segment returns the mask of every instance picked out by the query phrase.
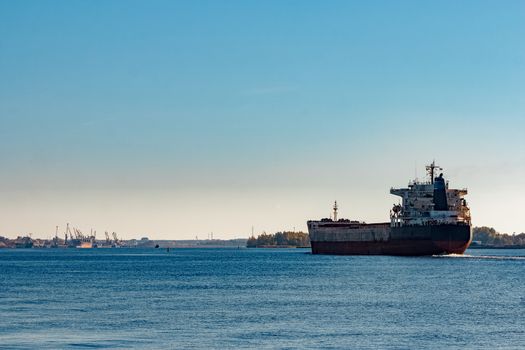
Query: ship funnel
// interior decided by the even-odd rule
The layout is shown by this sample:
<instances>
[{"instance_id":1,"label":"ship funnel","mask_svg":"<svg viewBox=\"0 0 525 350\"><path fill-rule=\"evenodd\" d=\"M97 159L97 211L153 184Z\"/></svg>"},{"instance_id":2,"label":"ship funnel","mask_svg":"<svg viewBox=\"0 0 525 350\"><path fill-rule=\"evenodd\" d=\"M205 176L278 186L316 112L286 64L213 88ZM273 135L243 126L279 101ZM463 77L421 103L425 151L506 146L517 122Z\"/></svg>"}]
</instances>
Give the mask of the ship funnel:
<instances>
[{"instance_id":1,"label":"ship funnel","mask_svg":"<svg viewBox=\"0 0 525 350\"><path fill-rule=\"evenodd\" d=\"M448 209L445 181L443 177L443 174L440 174L439 176L434 179L434 210L443 211L449 210Z\"/></svg>"}]
</instances>

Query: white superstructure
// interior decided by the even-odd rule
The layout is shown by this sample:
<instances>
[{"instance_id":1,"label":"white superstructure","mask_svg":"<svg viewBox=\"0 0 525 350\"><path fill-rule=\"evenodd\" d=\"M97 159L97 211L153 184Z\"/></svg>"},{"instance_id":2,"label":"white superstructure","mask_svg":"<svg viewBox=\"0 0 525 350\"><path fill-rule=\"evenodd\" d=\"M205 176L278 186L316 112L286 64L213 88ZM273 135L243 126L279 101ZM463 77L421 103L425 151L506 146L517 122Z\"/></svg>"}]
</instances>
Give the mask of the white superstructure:
<instances>
[{"instance_id":1,"label":"white superstructure","mask_svg":"<svg viewBox=\"0 0 525 350\"><path fill-rule=\"evenodd\" d=\"M391 211L391 226L394 227L418 225L454 224L462 223L463 224L470 224L470 211L464 198L467 193L467 189L450 189L448 182L445 182L441 173L438 177L434 177L435 170L443 170L434 163L426 167L431 180L423 183L416 180L410 182L407 188L391 188L390 193L402 197L402 204L394 206Z\"/></svg>"}]
</instances>

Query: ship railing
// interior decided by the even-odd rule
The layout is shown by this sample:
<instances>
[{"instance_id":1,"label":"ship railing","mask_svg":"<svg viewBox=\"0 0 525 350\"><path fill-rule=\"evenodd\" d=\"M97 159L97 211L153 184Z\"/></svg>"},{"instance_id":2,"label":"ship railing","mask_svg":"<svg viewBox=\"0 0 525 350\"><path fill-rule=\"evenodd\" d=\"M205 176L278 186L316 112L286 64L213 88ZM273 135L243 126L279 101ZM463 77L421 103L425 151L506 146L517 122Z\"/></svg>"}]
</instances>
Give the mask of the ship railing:
<instances>
[{"instance_id":1,"label":"ship railing","mask_svg":"<svg viewBox=\"0 0 525 350\"><path fill-rule=\"evenodd\" d=\"M450 220L436 219L421 221L413 222L409 219L394 221L391 222L392 226L398 227L399 226L431 226L444 224L455 225L470 225L470 218L458 218L455 220Z\"/></svg>"}]
</instances>

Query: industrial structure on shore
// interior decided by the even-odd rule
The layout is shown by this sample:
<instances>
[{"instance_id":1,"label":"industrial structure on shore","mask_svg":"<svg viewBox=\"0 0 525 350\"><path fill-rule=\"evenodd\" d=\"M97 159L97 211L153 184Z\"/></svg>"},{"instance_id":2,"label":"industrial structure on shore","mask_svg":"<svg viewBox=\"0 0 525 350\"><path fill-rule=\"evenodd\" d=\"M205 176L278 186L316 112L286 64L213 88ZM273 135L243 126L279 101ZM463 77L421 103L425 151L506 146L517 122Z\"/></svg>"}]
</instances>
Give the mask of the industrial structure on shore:
<instances>
[{"instance_id":1,"label":"industrial structure on shore","mask_svg":"<svg viewBox=\"0 0 525 350\"><path fill-rule=\"evenodd\" d=\"M80 248L104 248L119 247L121 242L119 240L116 232L112 232L112 239L107 231L105 231L105 240L96 240L96 230L91 229L89 235L85 234L80 230L76 228L70 228L69 222L67 223L63 241L58 238L58 225L56 228L56 232L54 242L55 247Z\"/></svg>"},{"instance_id":2,"label":"industrial structure on shore","mask_svg":"<svg viewBox=\"0 0 525 350\"><path fill-rule=\"evenodd\" d=\"M80 230L78 228L72 227L67 222L63 240L58 234L59 226L56 226L55 234L52 239L44 239L32 238L31 234L25 236L21 236L11 240L4 237L0 237L0 248L110 248L121 247L124 243L118 237L115 231L110 235L106 230L105 235L105 240L97 240L95 230L91 229L89 235L84 233Z\"/></svg>"}]
</instances>

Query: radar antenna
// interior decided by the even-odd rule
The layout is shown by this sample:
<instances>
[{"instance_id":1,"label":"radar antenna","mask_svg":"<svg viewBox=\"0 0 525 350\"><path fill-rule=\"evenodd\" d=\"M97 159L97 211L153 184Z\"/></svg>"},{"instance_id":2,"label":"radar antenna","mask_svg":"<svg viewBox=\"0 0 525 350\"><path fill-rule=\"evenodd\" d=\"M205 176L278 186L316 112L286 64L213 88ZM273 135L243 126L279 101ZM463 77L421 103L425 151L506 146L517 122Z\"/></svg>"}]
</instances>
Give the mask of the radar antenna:
<instances>
[{"instance_id":1,"label":"radar antenna","mask_svg":"<svg viewBox=\"0 0 525 350\"><path fill-rule=\"evenodd\" d=\"M435 170L443 170L440 166L436 165L434 160L430 165L426 166L426 170L428 175L430 176L431 184L434 184L434 178Z\"/></svg>"}]
</instances>

